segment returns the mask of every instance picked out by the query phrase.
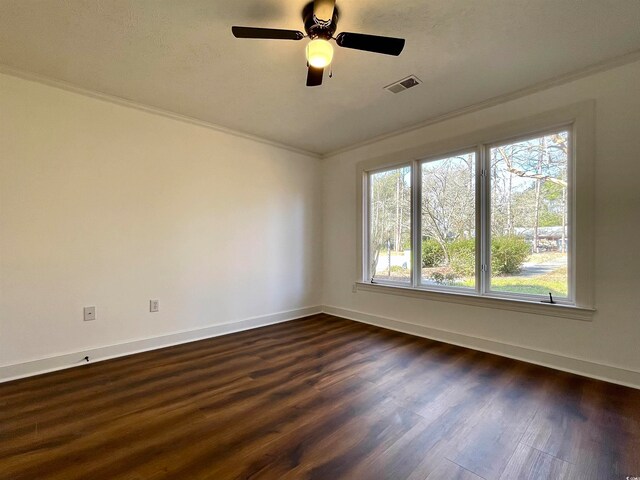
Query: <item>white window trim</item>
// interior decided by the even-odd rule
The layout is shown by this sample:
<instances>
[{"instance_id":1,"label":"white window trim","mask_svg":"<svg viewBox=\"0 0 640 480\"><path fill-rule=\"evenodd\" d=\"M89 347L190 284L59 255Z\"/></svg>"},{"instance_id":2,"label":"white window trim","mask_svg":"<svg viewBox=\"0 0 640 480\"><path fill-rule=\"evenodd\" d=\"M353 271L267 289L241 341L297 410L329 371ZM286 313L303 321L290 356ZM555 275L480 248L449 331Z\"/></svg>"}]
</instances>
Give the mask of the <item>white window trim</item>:
<instances>
[{"instance_id":1,"label":"white window trim","mask_svg":"<svg viewBox=\"0 0 640 480\"><path fill-rule=\"evenodd\" d=\"M595 101L587 101L449 139L361 162L356 166L357 174L358 219L357 226L357 290L390 294L472 305L584 320L590 320L595 309L594 298L594 258L595 138ZM462 152L476 151L476 200L478 243L477 253L479 265L489 264L484 257L489 233L489 219L484 216L489 209L481 201L489 201L491 194L481 195L481 188L489 188L488 174L481 183L480 171L488 163L484 158L490 146L563 129L570 129L569 182L569 222L571 247L569 260L570 290L568 298L555 304L541 303L539 298L516 295L488 290L489 283L480 281L481 272L477 272L476 285L483 285L479 294L477 290L420 285L420 272L411 272L411 284L378 280L373 285L370 281L368 250L369 213L368 208L368 176L370 172L382 171L409 165L412 169L412 267L420 264L420 218L414 215L421 197L420 166L425 160L442 158ZM486 278L490 278L490 272L486 272Z\"/></svg>"}]
</instances>

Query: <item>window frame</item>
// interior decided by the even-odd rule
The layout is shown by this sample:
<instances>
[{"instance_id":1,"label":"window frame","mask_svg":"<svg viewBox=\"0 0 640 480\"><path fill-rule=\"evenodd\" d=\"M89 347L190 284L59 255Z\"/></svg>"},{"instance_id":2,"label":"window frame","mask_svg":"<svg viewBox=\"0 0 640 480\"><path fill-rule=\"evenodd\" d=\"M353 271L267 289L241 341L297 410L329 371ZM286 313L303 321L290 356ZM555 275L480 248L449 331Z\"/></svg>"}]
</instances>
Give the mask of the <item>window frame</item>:
<instances>
[{"instance_id":1,"label":"window frame","mask_svg":"<svg viewBox=\"0 0 640 480\"><path fill-rule=\"evenodd\" d=\"M575 124L572 122L565 125L560 125L535 132L522 136L517 136L499 141L484 144L484 155L483 162L484 178L482 179L486 193L482 198L486 203L483 214L486 218L481 233L485 239L486 250L485 255L490 254L491 236L491 207L492 195L491 170L491 148L531 140L563 131L568 132L567 173L567 228L569 239L569 251L567 257L567 267L568 293L566 297L553 298L556 303L567 305L575 305L574 243L575 235L573 217L574 198L573 193L575 189L574 182L574 149L573 144ZM490 256L484 264L486 268L484 273L482 294L489 296L516 300L547 301L548 295L520 294L492 290L491 285L492 281L491 262Z\"/></svg>"},{"instance_id":2,"label":"window frame","mask_svg":"<svg viewBox=\"0 0 640 480\"><path fill-rule=\"evenodd\" d=\"M358 257L356 290L385 293L399 293L406 296L445 301L589 320L594 309L593 280L593 229L595 136L595 101L587 101L438 142L360 162L356 167L359 214L365 216L358 221ZM569 252L568 263L569 291L567 297L555 299L556 304L542 303L544 296L516 294L491 290L490 245L491 221L490 214L491 200L490 149L496 146L529 139L565 130L569 132L567 178L569 184L567 194L568 205L567 226L569 233ZM421 264L421 232L422 165L428 162L475 151L476 175L476 288L423 285L421 270L414 267ZM411 282L372 282L369 270L368 242L370 222L368 209L369 189L369 174L405 166L411 166L411 247L412 251Z\"/></svg>"},{"instance_id":3,"label":"window frame","mask_svg":"<svg viewBox=\"0 0 640 480\"><path fill-rule=\"evenodd\" d=\"M370 233L371 223L369 201L371 190L371 183L370 179L371 175L397 170L408 167L411 173L411 195L410 208L411 240L412 261L411 265L409 282L403 282L390 280L378 279L374 283L384 285L393 285L406 287L413 285L414 266L413 263L413 221L415 209L413 187L414 189L414 174L412 162L404 162L399 164L372 169L367 171L364 176L364 190L366 193L366 200L364 206L364 215L366 226L363 237L364 245L363 251L366 256L363 267L363 278L370 278L372 281L372 275L370 269L370 258L369 254L370 244Z\"/></svg>"},{"instance_id":4,"label":"window frame","mask_svg":"<svg viewBox=\"0 0 640 480\"><path fill-rule=\"evenodd\" d=\"M419 159L414 162L414 167L417 171L416 200L416 212L415 219L412 215L412 225L417 234L413 236L412 248L413 264L421 265L422 259L422 254L421 250L422 242L422 217L421 213L423 165L430 162L443 160L460 155L471 153L475 153L475 228L476 232L475 239L476 256L475 279L475 288L463 287L454 287L443 285L429 285L423 284L421 269L418 270L413 281L414 288L426 290L454 293L472 293L479 294L478 286L480 285L479 270L479 253L481 248L479 235L476 233L480 232L479 212L481 195L479 182L480 164L481 162L478 147L477 145L471 148L458 149L447 153Z\"/></svg>"}]
</instances>

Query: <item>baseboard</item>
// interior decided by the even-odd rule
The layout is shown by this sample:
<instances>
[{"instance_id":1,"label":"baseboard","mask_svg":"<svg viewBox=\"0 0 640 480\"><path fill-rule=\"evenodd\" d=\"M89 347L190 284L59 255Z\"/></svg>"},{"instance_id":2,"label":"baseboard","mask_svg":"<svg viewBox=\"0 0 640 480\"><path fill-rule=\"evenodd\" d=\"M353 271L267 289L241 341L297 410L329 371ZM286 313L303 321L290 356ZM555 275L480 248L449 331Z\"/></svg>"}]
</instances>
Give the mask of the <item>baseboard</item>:
<instances>
[{"instance_id":1,"label":"baseboard","mask_svg":"<svg viewBox=\"0 0 640 480\"><path fill-rule=\"evenodd\" d=\"M634 388L640 389L640 372L623 368L505 343L483 338L479 338L362 312L327 305L308 307L192 330L91 349L0 367L0 383L63 369L81 366L87 364L82 360L86 355L91 359L91 363L223 335L293 320L322 312L355 321L498 355Z\"/></svg>"},{"instance_id":2,"label":"baseboard","mask_svg":"<svg viewBox=\"0 0 640 480\"><path fill-rule=\"evenodd\" d=\"M318 306L313 306L261 316L249 318L243 320L192 330L178 332L156 337L137 340L119 344L94 348L56 356L0 367L0 383L26 377L63 369L85 365L84 357L89 356L91 363L180 344L228 334L260 327L284 322L315 314L322 313L322 308Z\"/></svg>"},{"instance_id":3,"label":"baseboard","mask_svg":"<svg viewBox=\"0 0 640 480\"><path fill-rule=\"evenodd\" d=\"M484 338L479 338L416 324L400 320L383 317L362 312L325 305L322 311L332 315L392 330L448 343L539 365L633 388L640 389L640 372L615 366L598 363L587 360L500 342Z\"/></svg>"}]
</instances>

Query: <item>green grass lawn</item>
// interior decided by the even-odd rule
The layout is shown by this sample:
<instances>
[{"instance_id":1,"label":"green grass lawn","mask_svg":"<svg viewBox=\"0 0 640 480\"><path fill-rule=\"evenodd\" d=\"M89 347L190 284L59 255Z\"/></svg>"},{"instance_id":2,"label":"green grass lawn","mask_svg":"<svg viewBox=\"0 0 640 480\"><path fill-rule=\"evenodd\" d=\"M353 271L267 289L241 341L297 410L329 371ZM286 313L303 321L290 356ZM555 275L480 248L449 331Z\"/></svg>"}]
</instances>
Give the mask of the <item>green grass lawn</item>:
<instances>
[{"instance_id":1,"label":"green grass lawn","mask_svg":"<svg viewBox=\"0 0 640 480\"><path fill-rule=\"evenodd\" d=\"M565 297L568 295L567 288L567 267L561 267L547 274L530 277L508 276L492 277L491 284L492 290L503 292L517 293L539 295L547 295L550 291L554 297ZM474 287L474 279L470 278L455 283L456 286Z\"/></svg>"},{"instance_id":2,"label":"green grass lawn","mask_svg":"<svg viewBox=\"0 0 640 480\"><path fill-rule=\"evenodd\" d=\"M535 263L542 263L549 262L557 260L562 260L566 259L567 254L559 252L542 252L540 253L534 253L525 261Z\"/></svg>"},{"instance_id":3,"label":"green grass lawn","mask_svg":"<svg viewBox=\"0 0 640 480\"><path fill-rule=\"evenodd\" d=\"M550 291L554 297L567 297L567 266L556 269L546 274L526 277L517 275L505 276L496 276L491 279L491 289L497 292L504 292L547 296ZM400 281L407 281L410 276L410 270L394 265L391 269L391 276L387 277L386 272L378 272L376 277ZM528 260L533 263L540 264L562 259L567 255L557 252L546 252L532 255ZM443 285L471 288L475 288L475 277L466 277L447 281ZM431 276L433 269L422 269L422 276L426 279Z\"/></svg>"}]
</instances>

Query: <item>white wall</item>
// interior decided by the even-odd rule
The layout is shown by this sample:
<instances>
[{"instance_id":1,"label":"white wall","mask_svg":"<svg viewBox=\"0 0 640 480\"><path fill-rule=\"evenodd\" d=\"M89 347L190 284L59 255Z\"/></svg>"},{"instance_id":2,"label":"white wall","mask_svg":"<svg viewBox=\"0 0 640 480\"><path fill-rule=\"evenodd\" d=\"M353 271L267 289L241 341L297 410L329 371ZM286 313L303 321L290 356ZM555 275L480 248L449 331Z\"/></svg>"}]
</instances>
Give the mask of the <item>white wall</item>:
<instances>
[{"instance_id":1,"label":"white wall","mask_svg":"<svg viewBox=\"0 0 640 480\"><path fill-rule=\"evenodd\" d=\"M321 286L321 209L320 160L241 137L10 76L0 74L0 368L33 360L267 315L270 319L304 313L300 308L319 305ZM85 305L97 305L97 321L83 323L82 310ZM160 313L149 313L149 299L160 299ZM48 367L46 362L32 368Z\"/></svg>"},{"instance_id":2,"label":"white wall","mask_svg":"<svg viewBox=\"0 0 640 480\"><path fill-rule=\"evenodd\" d=\"M640 62L636 62L499 105L378 141L328 158L323 163L324 235L324 302L328 311L425 335L629 384L640 386L640 167ZM361 161L456 136L588 99L596 100L596 252L596 313L590 322L520 313L367 292L352 293L352 286L356 279L356 164Z\"/></svg>"}]
</instances>

